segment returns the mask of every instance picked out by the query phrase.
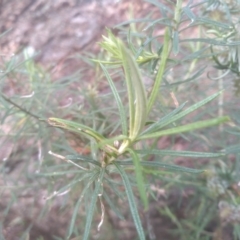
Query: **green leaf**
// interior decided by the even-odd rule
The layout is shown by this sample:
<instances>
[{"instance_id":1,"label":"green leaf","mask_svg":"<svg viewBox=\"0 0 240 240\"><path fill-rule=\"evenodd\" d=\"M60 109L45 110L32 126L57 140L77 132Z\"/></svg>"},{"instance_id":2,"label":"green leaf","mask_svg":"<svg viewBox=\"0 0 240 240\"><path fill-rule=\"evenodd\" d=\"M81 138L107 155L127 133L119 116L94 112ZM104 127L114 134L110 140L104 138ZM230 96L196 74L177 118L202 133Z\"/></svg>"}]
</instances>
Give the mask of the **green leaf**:
<instances>
[{"instance_id":1,"label":"green leaf","mask_svg":"<svg viewBox=\"0 0 240 240\"><path fill-rule=\"evenodd\" d=\"M148 132L153 132L153 130L156 131L170 124L192 112L209 102L218 96L222 91L208 97L201 101L195 104L183 111L176 115L175 113L179 111L184 105L179 106L178 108L171 112L167 115L161 119L156 123L149 127L150 128L146 130L142 133ZM140 134L142 135L144 134Z\"/></svg>"},{"instance_id":2,"label":"green leaf","mask_svg":"<svg viewBox=\"0 0 240 240\"><path fill-rule=\"evenodd\" d=\"M212 56L212 54L208 54L209 46L205 47L204 47L199 50L196 51L187 55L181 59L182 64L183 63L187 61L187 62L193 60L194 62L194 60L203 58L204 59L208 58ZM208 53L204 55L204 52Z\"/></svg>"},{"instance_id":3,"label":"green leaf","mask_svg":"<svg viewBox=\"0 0 240 240\"><path fill-rule=\"evenodd\" d=\"M155 168L156 169L157 167L165 169L169 171L179 172L192 173L200 173L204 172L204 170L200 170L184 167L175 165L167 164L161 162L155 161L142 161L140 162L142 166ZM114 162L120 165L133 165L133 161L116 161Z\"/></svg>"},{"instance_id":4,"label":"green leaf","mask_svg":"<svg viewBox=\"0 0 240 240\"><path fill-rule=\"evenodd\" d=\"M145 124L147 116L147 101L145 89L143 84L141 75L135 59L134 59L129 51L121 41L120 47L121 46L122 61L128 93L129 109L129 117L130 115L129 124L129 139L135 139Z\"/></svg>"},{"instance_id":5,"label":"green leaf","mask_svg":"<svg viewBox=\"0 0 240 240\"><path fill-rule=\"evenodd\" d=\"M158 94L159 94L159 89L164 73L168 57L170 49L170 45L171 41L170 40L170 35L169 30L170 29L166 28L164 38L164 42L163 49L161 55L160 65L158 70L154 84L149 98L148 100L147 109L147 114L150 112Z\"/></svg>"},{"instance_id":6,"label":"green leaf","mask_svg":"<svg viewBox=\"0 0 240 240\"><path fill-rule=\"evenodd\" d=\"M51 176L51 177L64 175L66 176L68 174L77 174L81 172L81 171L78 170L70 170L66 171L60 171L62 172L58 171L60 172L54 171L56 172L51 172L37 173L36 176L44 176L48 177L46 176ZM82 171L82 172L86 172L84 171Z\"/></svg>"},{"instance_id":7,"label":"green leaf","mask_svg":"<svg viewBox=\"0 0 240 240\"><path fill-rule=\"evenodd\" d=\"M189 39L184 39L179 41L182 42L202 42L207 43L212 45L227 46L238 46L240 45L240 41L230 42L219 41L209 38L193 38Z\"/></svg>"},{"instance_id":8,"label":"green leaf","mask_svg":"<svg viewBox=\"0 0 240 240\"><path fill-rule=\"evenodd\" d=\"M168 7L168 6L163 4L158 1L152 0L145 0L148 2L153 4L162 10L162 11L171 13L172 15L173 13L172 9Z\"/></svg>"},{"instance_id":9,"label":"green leaf","mask_svg":"<svg viewBox=\"0 0 240 240\"><path fill-rule=\"evenodd\" d=\"M201 158L213 158L220 157L225 155L225 153L209 153L201 152L183 151L165 150L149 149L146 149L142 150L136 150L135 152L139 154L149 155L153 155L176 156L188 157Z\"/></svg>"},{"instance_id":10,"label":"green leaf","mask_svg":"<svg viewBox=\"0 0 240 240\"><path fill-rule=\"evenodd\" d=\"M80 135L82 135L88 138L94 138L97 142L101 142L100 143L106 139L106 138L93 129L85 125L71 121L57 118L49 118L48 121L49 124L53 126L71 131ZM106 151L111 152L117 152L117 150L113 147L109 145L103 147Z\"/></svg>"},{"instance_id":11,"label":"green leaf","mask_svg":"<svg viewBox=\"0 0 240 240\"><path fill-rule=\"evenodd\" d=\"M123 202L125 195L124 197L124 193L120 191L117 190L119 189L115 187L117 186L121 186L122 188L123 184L121 180L121 182L117 181L111 180L109 175L107 172L108 177L105 178L105 180L108 185L117 198L121 199Z\"/></svg>"},{"instance_id":12,"label":"green leaf","mask_svg":"<svg viewBox=\"0 0 240 240\"><path fill-rule=\"evenodd\" d=\"M140 136L146 134L150 133L155 132L166 122L171 120L173 116L177 114L178 112L182 110L186 103L186 102L180 105L180 106L169 113L162 118L158 121L152 124L145 130L140 134Z\"/></svg>"},{"instance_id":13,"label":"green leaf","mask_svg":"<svg viewBox=\"0 0 240 240\"><path fill-rule=\"evenodd\" d=\"M68 231L67 238L68 239L70 238L74 230L74 227L78 213L78 211L80 207L81 202L85 194L89 189L90 185L92 184L96 177L96 174L89 178L88 183L83 190L80 195L74 209L70 223ZM78 180L78 182L82 180L84 180L82 179L80 180Z\"/></svg>"},{"instance_id":14,"label":"green leaf","mask_svg":"<svg viewBox=\"0 0 240 240\"><path fill-rule=\"evenodd\" d=\"M104 198L106 202L107 202L110 207L110 208L116 215L118 217L122 220L126 220L125 219L120 210L118 209L110 198L108 194L104 192L103 195Z\"/></svg>"},{"instance_id":15,"label":"green leaf","mask_svg":"<svg viewBox=\"0 0 240 240\"><path fill-rule=\"evenodd\" d=\"M149 28L153 28L154 26L155 25L160 24L164 26L170 26L171 28L171 25L168 20L170 19L167 18L160 18L162 19L152 20L149 25L144 28L144 32L145 31L149 30ZM152 39L156 38L156 37L155 35Z\"/></svg>"},{"instance_id":16,"label":"green leaf","mask_svg":"<svg viewBox=\"0 0 240 240\"><path fill-rule=\"evenodd\" d=\"M189 6L188 5L182 8L183 11L188 17L191 21L192 24L196 19L196 16L195 15L191 10Z\"/></svg>"},{"instance_id":17,"label":"green leaf","mask_svg":"<svg viewBox=\"0 0 240 240\"><path fill-rule=\"evenodd\" d=\"M123 62L119 61L107 61L96 59L91 59L91 61L98 63L110 65L119 65Z\"/></svg>"},{"instance_id":18,"label":"green leaf","mask_svg":"<svg viewBox=\"0 0 240 240\"><path fill-rule=\"evenodd\" d=\"M172 41L173 47L173 52L176 56L179 52L179 38L178 31L174 31L173 34L173 43Z\"/></svg>"},{"instance_id":19,"label":"green leaf","mask_svg":"<svg viewBox=\"0 0 240 240\"><path fill-rule=\"evenodd\" d=\"M198 129L212 126L217 125L224 122L229 121L230 121L230 118L228 116L224 116L222 117L216 118L208 120L200 121L196 122L173 128L157 132L143 135L138 138L137 137L137 141L145 139L155 138L163 136L171 135L181 133L192 131Z\"/></svg>"},{"instance_id":20,"label":"green leaf","mask_svg":"<svg viewBox=\"0 0 240 240\"><path fill-rule=\"evenodd\" d=\"M124 107L120 97L116 88L109 74L108 73L106 68L100 63L100 65L107 79L112 91L116 101L118 108L120 116L122 128L122 133L123 135L127 135L128 131L127 124L127 119Z\"/></svg>"},{"instance_id":21,"label":"green leaf","mask_svg":"<svg viewBox=\"0 0 240 240\"><path fill-rule=\"evenodd\" d=\"M71 181L71 182L58 190L57 192L60 193L64 192L69 189L72 189L74 185L86 179L86 178L90 178L95 175L94 174L92 171L91 173L87 173L83 174L85 173L80 174L81 177Z\"/></svg>"},{"instance_id":22,"label":"green leaf","mask_svg":"<svg viewBox=\"0 0 240 240\"><path fill-rule=\"evenodd\" d=\"M238 145L234 145L227 147L226 147L225 151L227 154L232 153L240 153L240 144L236 144Z\"/></svg>"},{"instance_id":23,"label":"green leaf","mask_svg":"<svg viewBox=\"0 0 240 240\"><path fill-rule=\"evenodd\" d=\"M128 152L130 153L133 160L134 165L135 169L136 180L140 197L144 206L144 209L147 210L148 208L148 201L145 189L145 185L144 178L142 170L142 167L140 161L141 161L139 157L136 153L136 152L131 149L127 149Z\"/></svg>"},{"instance_id":24,"label":"green leaf","mask_svg":"<svg viewBox=\"0 0 240 240\"><path fill-rule=\"evenodd\" d=\"M81 155L68 155L67 154L66 159L73 160L80 160L86 163L91 163L98 166L99 167L101 167L101 164L97 161L91 158Z\"/></svg>"},{"instance_id":25,"label":"green leaf","mask_svg":"<svg viewBox=\"0 0 240 240\"><path fill-rule=\"evenodd\" d=\"M129 20L121 22L121 23L114 26L114 28L119 28L125 25L128 25L132 23L136 23L141 22L139 23L146 22L151 22L154 20L149 18L149 17L145 17L147 18L133 19Z\"/></svg>"},{"instance_id":26,"label":"green leaf","mask_svg":"<svg viewBox=\"0 0 240 240\"><path fill-rule=\"evenodd\" d=\"M197 81L199 76L201 76L204 72L204 71L206 68L206 66L205 66L201 68L189 78L185 79L181 81L179 81L166 85L167 86L174 86L178 85L192 81ZM165 85L161 86L164 87L164 86Z\"/></svg>"},{"instance_id":27,"label":"green leaf","mask_svg":"<svg viewBox=\"0 0 240 240\"><path fill-rule=\"evenodd\" d=\"M114 162L115 165L118 171L122 178L125 188L127 196L129 203L131 213L137 230L140 240L145 240L145 236L144 231L142 227L141 221L139 216L136 204L132 190L131 184L130 183L128 177L123 168Z\"/></svg>"},{"instance_id":28,"label":"green leaf","mask_svg":"<svg viewBox=\"0 0 240 240\"><path fill-rule=\"evenodd\" d=\"M203 18L199 17L198 19L197 17L197 21L205 24L209 24L211 27L212 29L214 25L216 27L218 27L219 29L219 27L224 29L231 30L233 29L233 26L229 24L224 23L219 21L215 21L207 18Z\"/></svg>"},{"instance_id":29,"label":"green leaf","mask_svg":"<svg viewBox=\"0 0 240 240\"><path fill-rule=\"evenodd\" d=\"M57 118L49 118L48 121L49 124L55 127L56 127L68 130L84 136L91 137L98 141L100 141L104 139L104 137L93 129L85 125L71 121Z\"/></svg>"},{"instance_id":30,"label":"green leaf","mask_svg":"<svg viewBox=\"0 0 240 240\"><path fill-rule=\"evenodd\" d=\"M105 170L105 168L102 168L99 174L99 176L97 180L95 182L95 188L93 193L91 197L91 201L88 207L86 222L85 228L84 229L83 240L88 240L91 227L92 220L96 204L98 195L99 195L102 188L102 181L104 176Z\"/></svg>"},{"instance_id":31,"label":"green leaf","mask_svg":"<svg viewBox=\"0 0 240 240\"><path fill-rule=\"evenodd\" d=\"M237 128L235 131L229 130L224 130L227 132L234 135L240 136L240 133Z\"/></svg>"}]
</instances>

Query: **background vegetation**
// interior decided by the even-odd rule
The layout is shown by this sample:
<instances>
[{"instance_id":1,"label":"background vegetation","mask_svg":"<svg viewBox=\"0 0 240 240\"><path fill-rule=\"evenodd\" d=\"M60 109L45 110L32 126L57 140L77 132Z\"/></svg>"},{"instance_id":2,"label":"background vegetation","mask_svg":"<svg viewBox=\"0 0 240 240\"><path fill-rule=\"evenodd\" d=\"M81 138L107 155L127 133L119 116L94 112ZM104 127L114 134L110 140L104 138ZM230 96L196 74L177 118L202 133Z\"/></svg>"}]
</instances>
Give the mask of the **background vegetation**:
<instances>
[{"instance_id":1,"label":"background vegetation","mask_svg":"<svg viewBox=\"0 0 240 240\"><path fill-rule=\"evenodd\" d=\"M80 57L94 73L91 82L83 73L84 68L66 77L53 80L48 72L34 61L35 56L30 47L13 56L2 56L1 67L1 191L1 237L5 239L186 239L240 239L239 212L239 153L240 149L239 78L240 69L239 44L239 1L148 1L159 11L150 13L141 19L133 18L114 27L115 35L108 29L100 44L101 50L96 56L88 53ZM1 38L5 38L8 33L3 33Z\"/></svg>"}]
</instances>

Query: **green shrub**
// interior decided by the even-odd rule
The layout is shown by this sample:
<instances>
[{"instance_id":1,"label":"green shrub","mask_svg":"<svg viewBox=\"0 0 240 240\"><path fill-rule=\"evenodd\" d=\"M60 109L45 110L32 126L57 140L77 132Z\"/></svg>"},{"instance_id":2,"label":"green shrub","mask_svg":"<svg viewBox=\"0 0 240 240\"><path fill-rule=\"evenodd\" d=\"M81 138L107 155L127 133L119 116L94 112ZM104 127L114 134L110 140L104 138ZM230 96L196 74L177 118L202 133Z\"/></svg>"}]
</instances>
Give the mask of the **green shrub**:
<instances>
[{"instance_id":1,"label":"green shrub","mask_svg":"<svg viewBox=\"0 0 240 240\"><path fill-rule=\"evenodd\" d=\"M158 209L159 213L168 218L176 226L172 234L182 239L210 239L222 231L225 220L234 224L234 236L236 240L240 235L234 214L238 211L237 203L239 198L234 190L228 190L237 175L239 155L239 144L229 145L224 138L226 131L235 136L228 138L239 140L239 127L230 121L230 117L224 115L223 90L223 78L228 75L239 76L238 37L238 22L234 19L236 7L240 8L238 3L233 6L221 1L209 1L195 4L191 1L187 4L169 1L164 4L148 0L160 10L161 18L153 19L149 16L145 18L132 20L118 25L122 41L109 30L100 45L104 51L102 59L97 58L91 59L93 66L101 72L100 81L107 81L111 93L96 93L92 88L82 89L82 95L87 103L87 108L75 106L59 109L59 101L56 97L66 85L80 85L74 74L71 78L52 82L47 74L34 64L33 60L26 54L21 66L23 70L19 72L17 64L13 58L3 66L2 81L26 75L29 81L26 89L33 95L15 96L16 100L1 94L2 124L13 114L16 123L12 131L17 143L24 135L30 135L33 140L31 144L35 146L44 144L44 151L56 157L56 162L48 156L44 160L40 155L36 174L28 176L48 186L50 194L47 199L67 194L72 197L73 210L65 239L79 238L88 240L92 230L92 223L99 201L101 216L98 226L99 231L105 219L105 211L111 209L118 217L124 218L115 198L123 200L126 195L131 213L139 239L155 239L147 228L142 227L141 214L147 215L152 200L149 196L156 197L151 185L161 182L167 190L174 186L185 191L185 186L194 186L195 193L187 200L186 213L188 218L181 220L169 205ZM158 141L167 136L175 143L175 134L185 139L199 143L199 150L204 145L213 152L193 151L179 151L172 149L159 149ZM171 163L174 157L206 159L217 158L210 168L199 162L197 169ZM72 133L71 137L81 139L87 149L90 149L89 155L76 153L70 147L62 130ZM202 95L208 95L203 75L207 70L207 64L216 64L218 76L214 78L209 73L209 78L214 81L211 88L215 93L207 97ZM221 219L220 230L207 230L213 219L217 217L218 205ZM230 171L226 162L229 154L235 154L237 158ZM80 226L78 219L80 206L86 215L85 226ZM183 33L191 31L196 32L197 38L186 38ZM196 98L190 96L189 87L196 88ZM51 179L62 184L56 192ZM203 129L220 124L219 131ZM75 87L71 93L72 99L80 94ZM24 151L23 157L34 154L33 149ZM187 98L189 102L179 103L181 98ZM229 109L226 113L238 121ZM194 131L199 129L203 131L197 137ZM218 105L210 102L216 98L219 100ZM174 109L168 103L173 100L175 104ZM66 116L75 116L70 121ZM181 95L177 101L175 94ZM226 208L229 214L222 213ZM217 80L219 89L215 90ZM57 137L53 134L56 127ZM17 197L16 191L12 198ZM160 30L160 35L155 35Z\"/></svg>"}]
</instances>

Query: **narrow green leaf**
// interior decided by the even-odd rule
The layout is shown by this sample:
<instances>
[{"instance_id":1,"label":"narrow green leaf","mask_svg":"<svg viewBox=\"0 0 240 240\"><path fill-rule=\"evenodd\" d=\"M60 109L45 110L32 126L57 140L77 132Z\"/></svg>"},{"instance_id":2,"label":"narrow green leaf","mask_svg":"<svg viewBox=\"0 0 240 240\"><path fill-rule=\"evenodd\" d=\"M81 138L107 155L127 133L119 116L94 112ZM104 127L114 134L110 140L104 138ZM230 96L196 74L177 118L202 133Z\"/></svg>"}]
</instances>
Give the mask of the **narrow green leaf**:
<instances>
[{"instance_id":1,"label":"narrow green leaf","mask_svg":"<svg viewBox=\"0 0 240 240\"><path fill-rule=\"evenodd\" d=\"M193 38L189 39L184 39L179 41L182 42L202 42L207 43L212 45L227 46L238 46L240 45L240 41L229 42L219 41L218 41L214 39L208 38Z\"/></svg>"},{"instance_id":2,"label":"narrow green leaf","mask_svg":"<svg viewBox=\"0 0 240 240\"><path fill-rule=\"evenodd\" d=\"M169 30L170 29L166 28L164 38L164 42L163 49L161 55L160 65L158 70L154 84L149 98L148 100L147 109L147 115L150 112L158 94L159 94L159 89L164 73L168 57L170 49L170 43L171 43Z\"/></svg>"},{"instance_id":3,"label":"narrow green leaf","mask_svg":"<svg viewBox=\"0 0 240 240\"><path fill-rule=\"evenodd\" d=\"M144 231L142 227L141 221L139 216L136 204L132 190L131 184L130 183L128 177L123 168L114 162L115 165L118 171L122 178L126 191L126 192L128 199L131 213L137 230L140 240L145 240L145 236Z\"/></svg>"},{"instance_id":4,"label":"narrow green leaf","mask_svg":"<svg viewBox=\"0 0 240 240\"><path fill-rule=\"evenodd\" d=\"M105 178L106 182L109 186L112 191L116 196L117 197L122 200L124 200L124 196L125 197L121 191L118 191L118 188L115 186L121 186L122 188L123 184L121 180L121 182L117 181L118 182L109 179L109 174L108 177Z\"/></svg>"},{"instance_id":5,"label":"narrow green leaf","mask_svg":"<svg viewBox=\"0 0 240 240\"><path fill-rule=\"evenodd\" d=\"M224 130L227 132L234 135L240 136L240 133L238 129L237 129L234 131L228 130Z\"/></svg>"},{"instance_id":6,"label":"narrow green leaf","mask_svg":"<svg viewBox=\"0 0 240 240\"><path fill-rule=\"evenodd\" d=\"M181 222L180 223L179 219L173 211L172 212L168 206L164 206L160 211L160 213L166 216L170 219L171 219L171 222L175 224L177 227L179 231L179 232L183 232L183 228Z\"/></svg>"},{"instance_id":7,"label":"narrow green leaf","mask_svg":"<svg viewBox=\"0 0 240 240\"><path fill-rule=\"evenodd\" d=\"M128 152L130 153L133 160L134 165L135 169L136 180L140 197L144 206L144 209L147 210L148 208L148 201L145 189L145 185L144 178L142 170L142 167L140 161L141 161L139 157L136 153L136 152L131 149L127 149Z\"/></svg>"},{"instance_id":8,"label":"narrow green leaf","mask_svg":"<svg viewBox=\"0 0 240 240\"><path fill-rule=\"evenodd\" d=\"M199 17L198 19L197 17L197 21L205 24L209 24L211 27L212 28L214 27L212 26L219 27L225 29L232 30L233 28L233 26L229 24L224 23L219 21L217 21L211 20L213 19Z\"/></svg>"},{"instance_id":9,"label":"narrow green leaf","mask_svg":"<svg viewBox=\"0 0 240 240\"><path fill-rule=\"evenodd\" d=\"M146 168L143 168L144 173L147 175L153 175L162 177L165 176L171 175L173 171L167 171L164 169L159 169L155 167L156 168L150 168L144 167ZM151 192L150 193L151 195Z\"/></svg>"},{"instance_id":10,"label":"narrow green leaf","mask_svg":"<svg viewBox=\"0 0 240 240\"><path fill-rule=\"evenodd\" d=\"M146 134L150 134L148 133L156 132L160 127L161 129L162 124L164 124L166 122L171 120L173 116L177 114L178 112L182 110L186 103L186 102L180 105L180 106L169 113L162 118L158 121L152 124L145 130L140 134L140 136Z\"/></svg>"},{"instance_id":11,"label":"narrow green leaf","mask_svg":"<svg viewBox=\"0 0 240 240\"><path fill-rule=\"evenodd\" d=\"M127 87L128 96L129 114L129 132L132 132L134 127L134 116L135 112L134 99L135 95L134 92L134 88L131 79L131 75L130 70L129 70L126 62L124 61L123 65L124 64L126 65L126 69L124 69L125 76ZM124 48L123 46L122 48ZM125 58L127 58L126 56ZM124 56L124 53L123 54Z\"/></svg>"},{"instance_id":12,"label":"narrow green leaf","mask_svg":"<svg viewBox=\"0 0 240 240\"><path fill-rule=\"evenodd\" d=\"M95 188L91 198L91 201L88 207L86 222L85 228L84 229L83 240L88 240L91 227L92 220L96 204L98 195L100 194L100 190L102 189L102 181L104 176L105 170L105 168L102 168L99 174L99 176L97 180L95 182Z\"/></svg>"},{"instance_id":13,"label":"narrow green leaf","mask_svg":"<svg viewBox=\"0 0 240 240\"><path fill-rule=\"evenodd\" d=\"M125 219L120 210L118 209L110 198L108 194L104 192L103 195L104 198L110 207L110 208L116 215L118 217L122 220L126 220Z\"/></svg>"},{"instance_id":14,"label":"narrow green leaf","mask_svg":"<svg viewBox=\"0 0 240 240\"><path fill-rule=\"evenodd\" d=\"M75 184L79 183L87 178L90 178L91 176L90 173L85 174L83 173L80 178L76 178L76 180L73 180L68 184L58 190L57 192L60 193L64 192L69 189L72 189ZM93 174L91 173L93 176L94 174L93 172Z\"/></svg>"},{"instance_id":15,"label":"narrow green leaf","mask_svg":"<svg viewBox=\"0 0 240 240\"><path fill-rule=\"evenodd\" d=\"M121 23L114 26L114 28L118 28L124 26L125 24L125 26L130 24L133 23L137 23L141 22L139 23L146 22L152 22L153 20L154 19L150 19L148 16L147 18L133 19L122 22Z\"/></svg>"},{"instance_id":16,"label":"narrow green leaf","mask_svg":"<svg viewBox=\"0 0 240 240\"><path fill-rule=\"evenodd\" d=\"M205 171L203 170L201 170L189 168L175 165L167 164L161 162L155 161L142 161L140 162L142 166L155 168L156 169L157 167L165 169L169 171L179 172L192 173L201 173ZM133 165L133 161L116 161L115 163L119 164L120 165Z\"/></svg>"},{"instance_id":17,"label":"narrow green leaf","mask_svg":"<svg viewBox=\"0 0 240 240\"><path fill-rule=\"evenodd\" d=\"M185 63L184 62L193 60L193 62L196 58L199 59L204 58L204 59L208 58L212 56L212 54L208 54L209 46L208 46L201 48L202 49L196 51L192 53L187 55L181 59L181 63ZM208 53L204 55L204 52L206 52Z\"/></svg>"},{"instance_id":18,"label":"narrow green leaf","mask_svg":"<svg viewBox=\"0 0 240 240\"><path fill-rule=\"evenodd\" d=\"M125 109L122 102L117 90L106 68L100 63L100 65L107 79L112 91L116 101L118 108L120 116L122 128L122 133L123 135L127 135L128 131L127 124L127 119L125 111Z\"/></svg>"},{"instance_id":19,"label":"narrow green leaf","mask_svg":"<svg viewBox=\"0 0 240 240\"><path fill-rule=\"evenodd\" d=\"M173 52L176 56L179 52L179 38L178 31L174 31L173 34L173 39L172 43L173 47Z\"/></svg>"},{"instance_id":20,"label":"narrow green leaf","mask_svg":"<svg viewBox=\"0 0 240 240\"><path fill-rule=\"evenodd\" d=\"M80 160L86 163L91 163L98 166L99 167L101 167L101 164L97 161L91 158L81 155L67 155L66 158L67 159L75 161L76 160Z\"/></svg>"},{"instance_id":21,"label":"narrow green leaf","mask_svg":"<svg viewBox=\"0 0 240 240\"><path fill-rule=\"evenodd\" d=\"M136 48L134 46L132 39L132 31L130 27L127 34L127 41L128 47L131 53L135 56L136 52ZM136 58L137 60L137 57Z\"/></svg>"},{"instance_id":22,"label":"narrow green leaf","mask_svg":"<svg viewBox=\"0 0 240 240\"><path fill-rule=\"evenodd\" d=\"M140 140L154 138L181 133L192 131L198 129L212 126L217 125L221 123L223 123L227 121L230 121L230 118L227 116L222 116L224 117L215 118L213 119L200 121L192 123L177 127L161 131L144 135L137 138L137 141Z\"/></svg>"},{"instance_id":23,"label":"narrow green leaf","mask_svg":"<svg viewBox=\"0 0 240 240\"><path fill-rule=\"evenodd\" d=\"M146 92L143 84L141 75L135 59L134 60L132 56L128 49L124 46L122 42L121 41L120 47L121 45L122 61L128 92L129 110L130 119L128 120L130 121L129 126L129 138L131 139L135 139L145 124L147 116L147 103Z\"/></svg>"},{"instance_id":24,"label":"narrow green leaf","mask_svg":"<svg viewBox=\"0 0 240 240\"><path fill-rule=\"evenodd\" d=\"M225 151L225 152L229 154L230 153L240 153L240 144L236 144L238 145L233 145L226 148Z\"/></svg>"},{"instance_id":25,"label":"narrow green leaf","mask_svg":"<svg viewBox=\"0 0 240 240\"><path fill-rule=\"evenodd\" d=\"M153 25L160 24L164 26L171 26L171 24L169 24L168 19L169 18L160 18L162 19L152 20L148 26L144 28L144 31L146 31L150 28L152 28L155 26Z\"/></svg>"},{"instance_id":26,"label":"narrow green leaf","mask_svg":"<svg viewBox=\"0 0 240 240\"><path fill-rule=\"evenodd\" d=\"M205 71L203 70L205 70L207 66L205 66L201 68L189 78L185 79L184 80L175 82L167 85L163 85L162 87L167 86L174 86L178 85L192 81L197 81L199 76L201 76Z\"/></svg>"},{"instance_id":27,"label":"narrow green leaf","mask_svg":"<svg viewBox=\"0 0 240 240\"><path fill-rule=\"evenodd\" d=\"M68 239L70 238L74 230L74 227L78 213L78 211L80 207L81 202L85 194L89 189L90 185L92 184L96 177L96 174L94 175L89 179L88 183L83 190L80 195L74 209L70 223L68 231L67 238Z\"/></svg>"},{"instance_id":28,"label":"narrow green leaf","mask_svg":"<svg viewBox=\"0 0 240 240\"><path fill-rule=\"evenodd\" d=\"M209 102L218 96L222 91L208 97L201 101L195 104L183 111L176 115L174 114L176 116L168 117L172 115L171 113L162 119L160 119L158 123L157 122L155 127L154 125L154 129L155 131L160 129L170 124L192 112ZM176 112L175 111L175 110L178 111L178 110L182 105L179 108L175 109L172 113Z\"/></svg>"},{"instance_id":29,"label":"narrow green leaf","mask_svg":"<svg viewBox=\"0 0 240 240\"><path fill-rule=\"evenodd\" d=\"M105 139L104 137L93 129L85 125L71 121L57 118L49 118L48 121L49 124L55 127L62 128L85 136L92 137L98 141Z\"/></svg>"},{"instance_id":30,"label":"narrow green leaf","mask_svg":"<svg viewBox=\"0 0 240 240\"><path fill-rule=\"evenodd\" d=\"M119 61L107 61L96 59L91 59L91 61L98 63L109 65L119 65L123 62Z\"/></svg>"},{"instance_id":31,"label":"narrow green leaf","mask_svg":"<svg viewBox=\"0 0 240 240\"><path fill-rule=\"evenodd\" d=\"M59 171L51 172L37 173L36 176L51 176L51 177L63 175L67 176L65 175L70 174L79 174L81 171L78 170L71 170L67 171L63 171L59 172L61 171L57 172ZM86 171L82 171L83 172L81 173L85 172Z\"/></svg>"},{"instance_id":32,"label":"narrow green leaf","mask_svg":"<svg viewBox=\"0 0 240 240\"><path fill-rule=\"evenodd\" d=\"M102 141L106 140L106 138L93 129L85 125L71 121L57 118L49 118L48 121L49 124L55 127L62 128L84 136L88 138L94 138L96 141L101 143ZM109 145L107 146L103 146L104 150L112 152L117 152L117 149Z\"/></svg>"},{"instance_id":33,"label":"narrow green leaf","mask_svg":"<svg viewBox=\"0 0 240 240\"><path fill-rule=\"evenodd\" d=\"M188 5L187 6L182 8L183 11L188 17L191 21L192 24L196 19L196 16L195 15L191 10Z\"/></svg>"},{"instance_id":34,"label":"narrow green leaf","mask_svg":"<svg viewBox=\"0 0 240 240\"><path fill-rule=\"evenodd\" d=\"M145 0L148 2L153 4L162 10L162 11L171 13L172 15L173 13L172 9L162 3L158 2L160 1L152 0Z\"/></svg>"},{"instance_id":35,"label":"narrow green leaf","mask_svg":"<svg viewBox=\"0 0 240 240\"><path fill-rule=\"evenodd\" d=\"M142 150L136 150L135 152L139 154L149 155L153 155L176 156L188 157L201 158L213 158L220 157L225 155L225 153L209 153L201 152L183 151L165 150L149 149L150 150L146 149Z\"/></svg>"}]
</instances>

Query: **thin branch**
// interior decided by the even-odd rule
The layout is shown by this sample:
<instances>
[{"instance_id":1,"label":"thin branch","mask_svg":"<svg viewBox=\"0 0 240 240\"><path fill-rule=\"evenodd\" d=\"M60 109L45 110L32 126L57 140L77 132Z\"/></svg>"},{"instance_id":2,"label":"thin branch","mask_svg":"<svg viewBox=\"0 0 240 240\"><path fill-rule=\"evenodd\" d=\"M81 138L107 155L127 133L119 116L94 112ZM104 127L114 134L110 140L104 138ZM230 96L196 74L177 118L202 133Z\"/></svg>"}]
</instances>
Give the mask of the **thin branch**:
<instances>
[{"instance_id":1,"label":"thin branch","mask_svg":"<svg viewBox=\"0 0 240 240\"><path fill-rule=\"evenodd\" d=\"M3 94L1 92L1 95L0 95L4 100L12 105L21 111L30 116L34 118L39 121L43 121L47 123L47 120L46 120L35 114L27 110L16 103L7 97Z\"/></svg>"}]
</instances>

